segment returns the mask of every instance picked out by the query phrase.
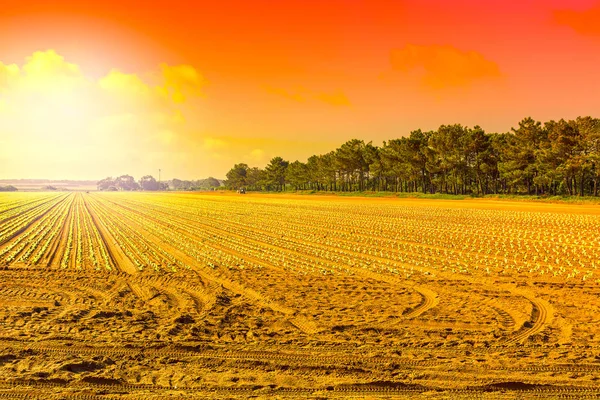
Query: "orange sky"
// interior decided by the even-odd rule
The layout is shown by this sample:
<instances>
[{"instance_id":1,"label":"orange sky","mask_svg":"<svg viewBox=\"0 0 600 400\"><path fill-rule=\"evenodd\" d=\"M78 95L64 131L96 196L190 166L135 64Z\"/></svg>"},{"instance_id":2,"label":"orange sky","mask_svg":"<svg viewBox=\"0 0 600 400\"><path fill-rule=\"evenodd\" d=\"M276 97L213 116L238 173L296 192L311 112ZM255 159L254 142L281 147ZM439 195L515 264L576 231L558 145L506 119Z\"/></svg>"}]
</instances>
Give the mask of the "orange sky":
<instances>
[{"instance_id":1,"label":"orange sky","mask_svg":"<svg viewBox=\"0 0 600 400\"><path fill-rule=\"evenodd\" d=\"M489 132L506 132L526 115L542 120L598 115L600 84L600 2L584 0L556 1L334 0L238 1L65 1L0 1L0 178L97 178L128 173L138 177L162 168L164 178L223 177L233 163L243 161L259 167L278 154L291 161L330 150L353 136L376 142L402 136L417 128L434 129L445 123L479 124Z\"/></svg>"}]
</instances>

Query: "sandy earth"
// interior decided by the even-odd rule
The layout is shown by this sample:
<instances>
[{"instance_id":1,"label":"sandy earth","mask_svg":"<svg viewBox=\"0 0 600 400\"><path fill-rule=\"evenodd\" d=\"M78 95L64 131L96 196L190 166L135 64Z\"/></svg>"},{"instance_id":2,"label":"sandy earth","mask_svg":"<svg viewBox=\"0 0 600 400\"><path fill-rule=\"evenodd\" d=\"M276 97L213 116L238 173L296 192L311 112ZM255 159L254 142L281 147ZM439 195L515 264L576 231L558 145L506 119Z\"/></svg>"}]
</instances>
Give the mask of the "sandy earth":
<instances>
[{"instance_id":1,"label":"sandy earth","mask_svg":"<svg viewBox=\"0 0 600 400\"><path fill-rule=\"evenodd\" d=\"M0 398L321 398L344 397L367 398L411 397L422 398L546 398L600 396L600 348L597 337L600 284L600 207L482 200L461 201L266 195L77 193L65 194L0 194Z\"/></svg>"}]
</instances>

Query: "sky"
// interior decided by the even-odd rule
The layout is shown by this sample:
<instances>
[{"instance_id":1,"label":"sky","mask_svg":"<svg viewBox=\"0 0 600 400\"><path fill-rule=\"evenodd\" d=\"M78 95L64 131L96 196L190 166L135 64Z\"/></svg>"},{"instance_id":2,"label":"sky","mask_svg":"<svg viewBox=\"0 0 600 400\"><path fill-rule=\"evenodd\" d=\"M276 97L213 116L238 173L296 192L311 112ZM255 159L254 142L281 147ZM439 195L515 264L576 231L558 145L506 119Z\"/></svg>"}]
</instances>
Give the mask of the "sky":
<instances>
[{"instance_id":1,"label":"sky","mask_svg":"<svg viewBox=\"0 0 600 400\"><path fill-rule=\"evenodd\" d=\"M292 161L331 151L347 140L357 137L381 146L383 141L408 135L413 129L433 130L444 124L479 125L488 132L507 132L527 115L542 121L588 115L597 117L600 104L600 0L456 0L288 0L150 1L0 0L0 178L97 179L125 174L157 176L160 167L163 179L223 178L235 162L262 167L275 155Z\"/></svg>"}]
</instances>

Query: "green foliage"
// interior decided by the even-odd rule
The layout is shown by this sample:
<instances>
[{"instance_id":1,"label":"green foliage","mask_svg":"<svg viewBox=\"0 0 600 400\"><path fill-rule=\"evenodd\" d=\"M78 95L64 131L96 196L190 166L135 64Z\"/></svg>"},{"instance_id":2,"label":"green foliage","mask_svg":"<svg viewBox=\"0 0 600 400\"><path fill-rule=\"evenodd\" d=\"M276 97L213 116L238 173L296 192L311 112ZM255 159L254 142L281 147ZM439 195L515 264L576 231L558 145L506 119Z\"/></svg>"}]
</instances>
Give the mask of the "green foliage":
<instances>
[{"instance_id":1,"label":"green foliage","mask_svg":"<svg viewBox=\"0 0 600 400\"><path fill-rule=\"evenodd\" d=\"M220 187L221 183L218 179L211 177L207 178L198 180L182 180L175 178L169 181L168 180L168 185L172 190L183 191L199 191L214 190Z\"/></svg>"},{"instance_id":2,"label":"green foliage","mask_svg":"<svg viewBox=\"0 0 600 400\"><path fill-rule=\"evenodd\" d=\"M248 169L248 165L243 163L235 165L226 175L227 179L225 185L230 189L237 190L246 186L247 182L246 181Z\"/></svg>"},{"instance_id":3,"label":"green foliage","mask_svg":"<svg viewBox=\"0 0 600 400\"><path fill-rule=\"evenodd\" d=\"M274 157L265 168L265 175L267 187L272 190L276 190L278 191L285 190L286 178L286 171L290 162L284 160L280 157Z\"/></svg>"},{"instance_id":4,"label":"green foliage","mask_svg":"<svg viewBox=\"0 0 600 400\"><path fill-rule=\"evenodd\" d=\"M111 177L106 178L98 182L97 185L98 190L115 190L130 191L139 190L140 186L131 175L123 175L114 179Z\"/></svg>"},{"instance_id":5,"label":"green foliage","mask_svg":"<svg viewBox=\"0 0 600 400\"><path fill-rule=\"evenodd\" d=\"M529 117L524 119L508 133L488 134L479 126L471 128L457 124L440 126L436 131L425 132L418 130L411 132L409 136L386 141L381 148L357 139L349 140L331 153L310 156L305 163L298 161L289 164L280 157L273 158L264 170L237 164L230 172L232 177L229 186L232 190L247 184L249 190L262 190L277 191L289 189L323 192L365 192L420 193L432 195L476 196L495 195L566 196L598 196L600 179L600 120L590 117L579 117L575 120L549 121L543 124ZM247 171L252 171L252 178L246 182Z\"/></svg>"},{"instance_id":6,"label":"green foliage","mask_svg":"<svg viewBox=\"0 0 600 400\"><path fill-rule=\"evenodd\" d=\"M159 185L155 178L149 175L145 175L147 176L142 177L139 182L140 188L145 191L155 191L159 189Z\"/></svg>"}]
</instances>

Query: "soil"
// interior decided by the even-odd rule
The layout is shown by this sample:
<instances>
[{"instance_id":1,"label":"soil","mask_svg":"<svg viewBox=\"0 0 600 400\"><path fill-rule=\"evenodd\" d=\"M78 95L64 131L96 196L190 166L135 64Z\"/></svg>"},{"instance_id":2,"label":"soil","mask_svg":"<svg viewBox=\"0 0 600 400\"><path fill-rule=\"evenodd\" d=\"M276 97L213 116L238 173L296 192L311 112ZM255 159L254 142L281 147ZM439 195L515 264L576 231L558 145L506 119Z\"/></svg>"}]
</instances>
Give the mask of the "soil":
<instances>
[{"instance_id":1,"label":"soil","mask_svg":"<svg viewBox=\"0 0 600 400\"><path fill-rule=\"evenodd\" d=\"M0 195L0 398L162 399L167 398L468 398L542 398L600 396L600 339L597 334L600 286L600 207L484 200L463 201L312 196L207 194L81 193L62 194L30 193Z\"/></svg>"}]
</instances>

